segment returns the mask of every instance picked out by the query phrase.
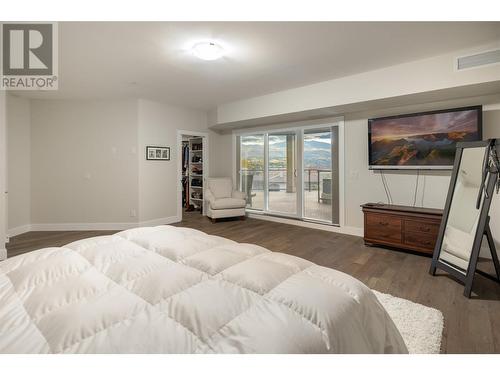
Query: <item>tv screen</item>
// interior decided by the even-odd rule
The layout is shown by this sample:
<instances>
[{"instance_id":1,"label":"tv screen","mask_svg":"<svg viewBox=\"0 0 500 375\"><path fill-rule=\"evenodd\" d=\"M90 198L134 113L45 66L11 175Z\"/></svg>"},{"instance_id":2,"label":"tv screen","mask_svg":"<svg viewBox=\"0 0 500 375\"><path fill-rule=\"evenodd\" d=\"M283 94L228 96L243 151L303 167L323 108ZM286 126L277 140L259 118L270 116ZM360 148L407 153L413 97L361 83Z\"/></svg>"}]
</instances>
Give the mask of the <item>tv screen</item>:
<instances>
[{"instance_id":1,"label":"tv screen","mask_svg":"<svg viewBox=\"0 0 500 375\"><path fill-rule=\"evenodd\" d=\"M369 142L369 163L370 169L449 169L453 166L457 142L473 141L482 140L482 106L469 107L412 114L371 119L368 120Z\"/></svg>"}]
</instances>

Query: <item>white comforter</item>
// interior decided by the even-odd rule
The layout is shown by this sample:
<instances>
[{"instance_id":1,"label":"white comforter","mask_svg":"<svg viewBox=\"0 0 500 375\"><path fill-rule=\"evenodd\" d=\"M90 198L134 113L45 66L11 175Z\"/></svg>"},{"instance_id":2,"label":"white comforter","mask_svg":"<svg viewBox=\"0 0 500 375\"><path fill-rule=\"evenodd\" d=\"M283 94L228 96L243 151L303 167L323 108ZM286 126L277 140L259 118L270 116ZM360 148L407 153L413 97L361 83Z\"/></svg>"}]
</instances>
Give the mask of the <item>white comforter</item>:
<instances>
[{"instance_id":1,"label":"white comforter","mask_svg":"<svg viewBox=\"0 0 500 375\"><path fill-rule=\"evenodd\" d=\"M348 275L293 256L269 251L256 245L243 244L190 229L167 226L127 230L112 236L96 237L75 242L61 248L47 248L12 258L0 263L0 353L11 353L406 353L407 349L393 322L369 288Z\"/></svg>"}]
</instances>

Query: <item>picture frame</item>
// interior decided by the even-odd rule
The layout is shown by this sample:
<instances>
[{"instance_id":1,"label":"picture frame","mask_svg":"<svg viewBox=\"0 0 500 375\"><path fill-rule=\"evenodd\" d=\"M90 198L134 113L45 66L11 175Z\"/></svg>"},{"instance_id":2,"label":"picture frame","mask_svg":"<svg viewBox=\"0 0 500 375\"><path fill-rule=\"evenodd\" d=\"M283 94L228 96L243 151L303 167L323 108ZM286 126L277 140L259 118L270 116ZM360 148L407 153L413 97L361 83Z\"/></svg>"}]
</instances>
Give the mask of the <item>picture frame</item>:
<instances>
[{"instance_id":1,"label":"picture frame","mask_svg":"<svg viewBox=\"0 0 500 375\"><path fill-rule=\"evenodd\" d=\"M483 132L482 105L471 106L430 111L397 115L368 119L368 162L370 170L453 170L454 154L457 142L481 141ZM448 130L453 123L454 131ZM427 131L420 131L421 127Z\"/></svg>"},{"instance_id":2,"label":"picture frame","mask_svg":"<svg viewBox=\"0 0 500 375\"><path fill-rule=\"evenodd\" d=\"M146 149L146 160L150 160L169 161L170 159L170 147L154 146L147 146Z\"/></svg>"}]
</instances>

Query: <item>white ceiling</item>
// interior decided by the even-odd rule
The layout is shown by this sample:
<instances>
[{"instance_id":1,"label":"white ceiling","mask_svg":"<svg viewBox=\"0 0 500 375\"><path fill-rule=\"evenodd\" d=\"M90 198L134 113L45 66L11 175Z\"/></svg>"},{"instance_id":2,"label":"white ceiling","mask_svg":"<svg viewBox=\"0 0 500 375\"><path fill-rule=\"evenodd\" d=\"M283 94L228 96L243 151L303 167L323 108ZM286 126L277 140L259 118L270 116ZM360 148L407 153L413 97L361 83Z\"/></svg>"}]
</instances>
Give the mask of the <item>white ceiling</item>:
<instances>
[{"instance_id":1,"label":"white ceiling","mask_svg":"<svg viewBox=\"0 0 500 375\"><path fill-rule=\"evenodd\" d=\"M161 22L157 23L135 22L67 22L59 24L59 90L55 92L17 92L35 98L148 98L193 108L209 109L226 102L260 95L441 54L500 39L500 22L448 22L428 23L350 22L272 22L268 23L248 22ZM202 61L193 56L188 50L195 42L213 38L224 47L228 54L223 59L215 61Z\"/></svg>"}]
</instances>

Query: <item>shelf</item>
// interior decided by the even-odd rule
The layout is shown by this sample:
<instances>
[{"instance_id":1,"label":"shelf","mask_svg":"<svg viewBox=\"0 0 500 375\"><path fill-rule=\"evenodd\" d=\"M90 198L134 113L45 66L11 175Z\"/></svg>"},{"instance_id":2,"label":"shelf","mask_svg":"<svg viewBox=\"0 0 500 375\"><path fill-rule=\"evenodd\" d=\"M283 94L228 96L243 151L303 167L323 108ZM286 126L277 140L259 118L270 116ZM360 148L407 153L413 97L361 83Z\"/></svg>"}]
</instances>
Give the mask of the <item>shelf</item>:
<instances>
[{"instance_id":1,"label":"shelf","mask_svg":"<svg viewBox=\"0 0 500 375\"><path fill-rule=\"evenodd\" d=\"M189 179L188 182L189 196L193 192L200 194L204 191L204 175L202 170L204 163L203 157L204 155L203 142L202 138L195 138L189 140L189 144L188 175ZM189 198L192 203L196 206L202 206L204 201L203 197L199 198L194 198L190 196ZM195 180L199 180L199 186L192 185ZM193 147L201 149L193 150ZM201 159L203 160L196 160Z\"/></svg>"}]
</instances>

